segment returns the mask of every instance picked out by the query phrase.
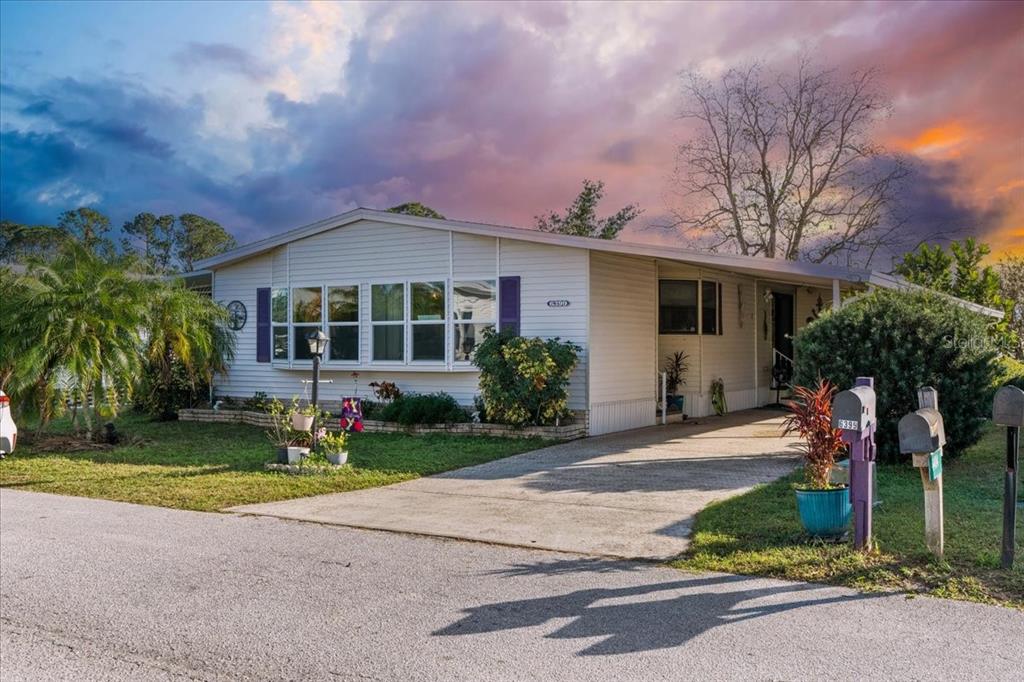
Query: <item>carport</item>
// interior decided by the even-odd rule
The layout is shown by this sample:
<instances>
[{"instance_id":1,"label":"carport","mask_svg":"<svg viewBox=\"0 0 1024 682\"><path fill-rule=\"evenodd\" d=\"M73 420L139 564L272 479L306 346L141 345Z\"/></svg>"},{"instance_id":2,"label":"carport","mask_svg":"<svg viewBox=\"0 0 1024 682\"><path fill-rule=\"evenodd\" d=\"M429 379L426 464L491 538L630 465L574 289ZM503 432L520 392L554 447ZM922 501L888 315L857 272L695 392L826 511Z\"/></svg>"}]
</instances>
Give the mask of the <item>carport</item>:
<instances>
[{"instance_id":1,"label":"carport","mask_svg":"<svg viewBox=\"0 0 1024 682\"><path fill-rule=\"evenodd\" d=\"M726 415L578 440L483 464L382 488L238 507L230 511L307 521L613 557L667 559L685 550L696 513L713 501L733 496L788 473L799 462L795 439L781 436L782 413L768 410L747 410Z\"/></svg>"}]
</instances>

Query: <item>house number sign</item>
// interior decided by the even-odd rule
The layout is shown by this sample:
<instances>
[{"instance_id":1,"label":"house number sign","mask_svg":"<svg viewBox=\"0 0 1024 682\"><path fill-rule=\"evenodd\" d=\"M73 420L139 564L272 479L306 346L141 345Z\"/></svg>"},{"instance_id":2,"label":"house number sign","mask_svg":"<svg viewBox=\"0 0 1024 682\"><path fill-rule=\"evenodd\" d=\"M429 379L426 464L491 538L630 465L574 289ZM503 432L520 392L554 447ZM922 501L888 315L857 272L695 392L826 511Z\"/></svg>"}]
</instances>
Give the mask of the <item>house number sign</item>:
<instances>
[{"instance_id":1,"label":"house number sign","mask_svg":"<svg viewBox=\"0 0 1024 682\"><path fill-rule=\"evenodd\" d=\"M547 300L547 306L553 308L562 308L570 306L570 300L559 299L557 300Z\"/></svg>"}]
</instances>

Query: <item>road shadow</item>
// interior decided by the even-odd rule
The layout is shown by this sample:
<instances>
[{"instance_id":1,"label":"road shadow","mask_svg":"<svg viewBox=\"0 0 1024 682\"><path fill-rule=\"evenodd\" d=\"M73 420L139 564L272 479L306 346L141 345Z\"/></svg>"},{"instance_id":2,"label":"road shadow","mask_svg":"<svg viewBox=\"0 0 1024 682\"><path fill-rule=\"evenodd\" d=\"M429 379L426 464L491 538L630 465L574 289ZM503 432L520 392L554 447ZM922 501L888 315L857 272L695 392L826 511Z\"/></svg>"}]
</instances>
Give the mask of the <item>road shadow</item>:
<instances>
[{"instance_id":1,"label":"road shadow","mask_svg":"<svg viewBox=\"0 0 1024 682\"><path fill-rule=\"evenodd\" d=\"M499 602L465 609L460 619L432 633L436 636L454 636L491 633L542 626L557 621L563 624L543 637L557 639L600 639L577 652L582 656L605 656L678 647L712 629L793 610L873 598L878 595L850 593L837 594L831 588L805 583L766 583L763 579L729 575L717 575L656 582L635 586L587 589L527 599ZM533 573L521 565L512 569L508 575L519 577L531 575L548 576L572 572L570 562L563 562L554 569L547 562L537 564ZM580 564L580 570L589 571L596 565L588 558ZM829 592L816 595L811 593L825 590Z\"/></svg>"}]
</instances>

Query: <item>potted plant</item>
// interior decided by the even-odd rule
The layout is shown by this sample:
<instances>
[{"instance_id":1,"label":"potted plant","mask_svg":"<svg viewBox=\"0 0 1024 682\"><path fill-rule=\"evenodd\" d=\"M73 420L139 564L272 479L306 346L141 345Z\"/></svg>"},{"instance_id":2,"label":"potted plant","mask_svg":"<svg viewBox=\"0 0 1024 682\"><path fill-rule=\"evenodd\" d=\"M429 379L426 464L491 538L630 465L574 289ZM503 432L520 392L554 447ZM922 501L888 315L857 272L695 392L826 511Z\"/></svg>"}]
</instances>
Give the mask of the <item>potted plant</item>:
<instances>
[{"instance_id":1,"label":"potted plant","mask_svg":"<svg viewBox=\"0 0 1024 682\"><path fill-rule=\"evenodd\" d=\"M275 399L268 405L268 413L271 417L271 427L266 432L267 437L276 448L277 459L278 463L287 464L293 464L301 462L303 458L309 454L311 437L310 432L297 431L291 428L291 422L292 410L285 411L279 400Z\"/></svg>"},{"instance_id":2,"label":"potted plant","mask_svg":"<svg viewBox=\"0 0 1024 682\"><path fill-rule=\"evenodd\" d=\"M333 465L340 465L347 463L348 453L345 447L348 438L348 434L342 431L336 432L331 432L324 428L320 428L318 434L318 439L316 451L325 456L328 461Z\"/></svg>"},{"instance_id":3,"label":"potted plant","mask_svg":"<svg viewBox=\"0 0 1024 682\"><path fill-rule=\"evenodd\" d=\"M677 351L666 357L663 370L666 374L666 409L678 408L682 412L684 405L684 396L677 394L679 387L686 384L684 373L688 370L687 355L684 351Z\"/></svg>"},{"instance_id":4,"label":"potted plant","mask_svg":"<svg viewBox=\"0 0 1024 682\"><path fill-rule=\"evenodd\" d=\"M311 431L317 410L313 405L299 406L296 399L293 399L293 408L289 411L292 429L299 431Z\"/></svg>"},{"instance_id":5,"label":"potted plant","mask_svg":"<svg viewBox=\"0 0 1024 682\"><path fill-rule=\"evenodd\" d=\"M840 431L832 427L832 400L837 389L829 382L819 378L816 388L794 387L794 399L786 402L790 413L785 422L786 434L796 432L804 439L803 448L805 483L795 486L798 511L804 528L812 536L830 538L840 536L847 531L852 512L848 485L831 483L830 474L837 457L845 450Z\"/></svg>"}]
</instances>

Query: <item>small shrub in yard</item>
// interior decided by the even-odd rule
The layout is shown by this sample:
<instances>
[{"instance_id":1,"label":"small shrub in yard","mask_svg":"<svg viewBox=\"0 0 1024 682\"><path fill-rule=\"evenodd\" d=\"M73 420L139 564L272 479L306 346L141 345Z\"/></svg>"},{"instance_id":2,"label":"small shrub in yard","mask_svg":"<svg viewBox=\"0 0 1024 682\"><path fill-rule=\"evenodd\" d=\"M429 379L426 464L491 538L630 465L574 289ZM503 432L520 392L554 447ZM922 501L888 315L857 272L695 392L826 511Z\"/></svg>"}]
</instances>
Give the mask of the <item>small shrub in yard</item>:
<instances>
[{"instance_id":1,"label":"small shrub in yard","mask_svg":"<svg viewBox=\"0 0 1024 682\"><path fill-rule=\"evenodd\" d=\"M207 384L191 377L183 364L172 360L166 372L160 372L150 365L142 374L136 394L136 408L160 420L176 420L178 410L192 407L208 399L209 388Z\"/></svg>"},{"instance_id":2,"label":"small shrub in yard","mask_svg":"<svg viewBox=\"0 0 1024 682\"><path fill-rule=\"evenodd\" d=\"M480 370L480 385L483 403L489 421L514 425L548 425L569 414L567 403L569 378L578 363L579 345L557 339L524 338L511 333L489 331L474 352L474 362Z\"/></svg>"},{"instance_id":3,"label":"small shrub in yard","mask_svg":"<svg viewBox=\"0 0 1024 682\"><path fill-rule=\"evenodd\" d=\"M897 425L900 418L917 407L917 388L929 385L937 389L947 437L946 454L955 458L979 439L985 418L989 417L996 373L995 352L989 340L987 319L952 303L949 299L929 292L904 292L880 290L851 301L838 310L827 313L800 330L795 337L795 385L813 385L821 376L842 389L851 387L856 376L874 376L878 430L876 436L880 460L899 460Z\"/></svg>"},{"instance_id":4,"label":"small shrub in yard","mask_svg":"<svg viewBox=\"0 0 1024 682\"><path fill-rule=\"evenodd\" d=\"M381 406L374 414L374 418L386 421L392 421L407 426L423 424L447 424L467 421L467 413L450 394L440 393L417 395L402 395L391 402Z\"/></svg>"},{"instance_id":5,"label":"small shrub in yard","mask_svg":"<svg viewBox=\"0 0 1024 682\"><path fill-rule=\"evenodd\" d=\"M247 410L265 412L269 407L271 402L267 394L262 391L257 391L251 398L247 398L243 403L243 407Z\"/></svg>"}]
</instances>

